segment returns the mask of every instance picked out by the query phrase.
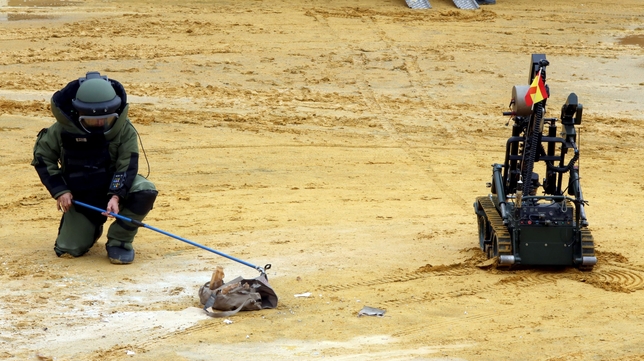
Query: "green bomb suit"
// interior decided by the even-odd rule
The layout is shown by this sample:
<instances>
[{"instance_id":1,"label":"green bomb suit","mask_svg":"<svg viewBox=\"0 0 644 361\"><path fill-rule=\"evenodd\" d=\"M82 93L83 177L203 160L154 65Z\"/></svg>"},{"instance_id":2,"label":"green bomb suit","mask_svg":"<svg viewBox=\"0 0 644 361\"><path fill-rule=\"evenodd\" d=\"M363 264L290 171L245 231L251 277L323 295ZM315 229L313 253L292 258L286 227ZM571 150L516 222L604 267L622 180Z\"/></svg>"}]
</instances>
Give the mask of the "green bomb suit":
<instances>
[{"instance_id":1,"label":"green bomb suit","mask_svg":"<svg viewBox=\"0 0 644 361\"><path fill-rule=\"evenodd\" d=\"M129 120L125 90L118 81L101 77L113 87L117 100L113 111L119 116L108 130L89 131L80 124L78 108L73 105L81 82L90 78L91 72L86 77L71 82L64 88L54 94L51 100L51 109L57 123L39 132L35 146L32 164L35 168L43 184L54 199L70 191L74 199L103 209L113 195L119 196L119 214L141 222L152 208L157 195L154 184L138 174L139 151L136 131ZM86 253L100 237L107 218L99 212L79 206L72 205L62 216L54 249L58 256L65 254L78 257ZM131 263L134 256L132 243L139 227L117 218L108 229L106 246L111 263ZM122 251L131 254L120 261L118 254Z\"/></svg>"}]
</instances>

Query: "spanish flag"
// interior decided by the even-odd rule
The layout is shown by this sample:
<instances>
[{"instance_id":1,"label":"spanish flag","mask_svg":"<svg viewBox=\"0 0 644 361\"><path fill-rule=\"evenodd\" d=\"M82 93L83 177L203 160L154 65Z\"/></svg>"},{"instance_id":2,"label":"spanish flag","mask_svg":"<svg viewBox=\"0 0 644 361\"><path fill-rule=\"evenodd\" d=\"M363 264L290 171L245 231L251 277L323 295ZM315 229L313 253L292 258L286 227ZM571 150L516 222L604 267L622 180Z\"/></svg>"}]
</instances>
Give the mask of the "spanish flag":
<instances>
[{"instance_id":1,"label":"spanish flag","mask_svg":"<svg viewBox=\"0 0 644 361\"><path fill-rule=\"evenodd\" d=\"M527 106L531 106L536 103L548 98L548 96L543 80L541 76L541 68L533 80L533 81L525 96L525 102Z\"/></svg>"}]
</instances>

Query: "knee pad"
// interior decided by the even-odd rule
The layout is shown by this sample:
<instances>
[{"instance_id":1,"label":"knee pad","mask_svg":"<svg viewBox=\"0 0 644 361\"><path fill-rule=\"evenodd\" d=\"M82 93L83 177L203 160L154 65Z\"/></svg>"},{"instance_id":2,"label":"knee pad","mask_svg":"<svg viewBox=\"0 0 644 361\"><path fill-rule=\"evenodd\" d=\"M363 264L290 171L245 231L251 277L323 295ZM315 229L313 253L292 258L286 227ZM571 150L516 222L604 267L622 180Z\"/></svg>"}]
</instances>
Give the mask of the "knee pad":
<instances>
[{"instance_id":1,"label":"knee pad","mask_svg":"<svg viewBox=\"0 0 644 361\"><path fill-rule=\"evenodd\" d=\"M152 209L158 193L158 191L154 190L142 190L132 193L130 193L125 203L125 207L134 213L140 215L145 215Z\"/></svg>"}]
</instances>

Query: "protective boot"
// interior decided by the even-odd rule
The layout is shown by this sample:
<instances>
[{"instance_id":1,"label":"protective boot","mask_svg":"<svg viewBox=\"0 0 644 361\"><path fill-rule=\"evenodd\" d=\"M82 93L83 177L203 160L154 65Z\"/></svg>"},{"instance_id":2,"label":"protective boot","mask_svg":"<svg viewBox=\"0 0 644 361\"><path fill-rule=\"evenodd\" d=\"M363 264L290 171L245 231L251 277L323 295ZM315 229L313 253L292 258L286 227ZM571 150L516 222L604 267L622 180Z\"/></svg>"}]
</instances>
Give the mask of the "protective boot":
<instances>
[{"instance_id":1,"label":"protective boot","mask_svg":"<svg viewBox=\"0 0 644 361\"><path fill-rule=\"evenodd\" d=\"M111 263L116 264L129 264L133 262L135 254L134 250L131 243L126 243L112 240L107 242L106 247L108 257Z\"/></svg>"},{"instance_id":2,"label":"protective boot","mask_svg":"<svg viewBox=\"0 0 644 361\"><path fill-rule=\"evenodd\" d=\"M116 264L128 264L133 262L135 254L132 244L139 227L129 222L118 219L110 225L107 235L108 240L106 244L106 249L111 263ZM118 214L136 221L142 221L147 213L144 215L138 215L126 208L122 209Z\"/></svg>"}]
</instances>

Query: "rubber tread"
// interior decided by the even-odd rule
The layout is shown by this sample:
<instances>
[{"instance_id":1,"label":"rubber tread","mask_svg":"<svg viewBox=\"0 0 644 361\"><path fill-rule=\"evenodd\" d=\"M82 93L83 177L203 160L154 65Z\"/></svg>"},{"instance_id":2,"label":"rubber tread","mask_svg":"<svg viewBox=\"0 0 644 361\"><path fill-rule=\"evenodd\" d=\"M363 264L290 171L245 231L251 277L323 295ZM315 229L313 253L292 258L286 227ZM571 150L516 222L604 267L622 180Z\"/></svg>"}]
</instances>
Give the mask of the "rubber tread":
<instances>
[{"instance_id":1,"label":"rubber tread","mask_svg":"<svg viewBox=\"0 0 644 361\"><path fill-rule=\"evenodd\" d=\"M582 229L581 232L582 257L595 257L594 244L594 240L592 235L589 229ZM582 265L578 268L583 271L591 271L595 265Z\"/></svg>"},{"instance_id":2,"label":"rubber tread","mask_svg":"<svg viewBox=\"0 0 644 361\"><path fill-rule=\"evenodd\" d=\"M490 223L492 229L497 238L498 255L513 255L511 237L509 232L495 206L491 199L487 196L477 197L477 201L485 213L486 217Z\"/></svg>"}]
</instances>

